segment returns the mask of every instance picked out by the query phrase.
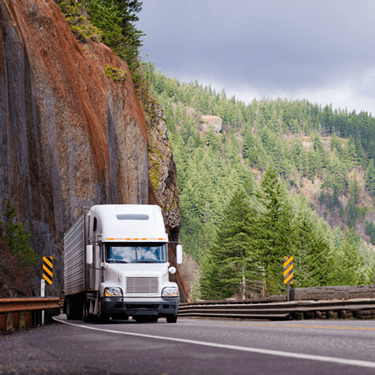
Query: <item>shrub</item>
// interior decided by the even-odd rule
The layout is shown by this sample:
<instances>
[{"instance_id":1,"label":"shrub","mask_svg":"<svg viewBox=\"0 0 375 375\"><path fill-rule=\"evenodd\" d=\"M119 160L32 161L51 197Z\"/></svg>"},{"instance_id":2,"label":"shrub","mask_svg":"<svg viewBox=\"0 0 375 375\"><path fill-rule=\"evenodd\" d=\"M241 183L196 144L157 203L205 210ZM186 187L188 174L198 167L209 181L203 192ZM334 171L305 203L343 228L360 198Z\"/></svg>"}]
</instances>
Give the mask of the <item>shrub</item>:
<instances>
[{"instance_id":1,"label":"shrub","mask_svg":"<svg viewBox=\"0 0 375 375\"><path fill-rule=\"evenodd\" d=\"M32 268L37 265L40 259L34 252L29 243L29 239L33 235L25 233L24 227L28 224L26 223L17 223L15 220L17 213L15 207L11 204L9 198L6 201L6 207L4 213L3 212L4 221L0 221L0 237L6 242L17 264L18 268L21 272L23 280L26 282L31 275Z\"/></svg>"},{"instance_id":2,"label":"shrub","mask_svg":"<svg viewBox=\"0 0 375 375\"><path fill-rule=\"evenodd\" d=\"M91 23L87 16L87 12L85 6L81 3L75 3L68 0L63 0L58 3L60 9L64 15L69 26L71 30L77 39L84 42L90 39L91 40L98 42L102 40L103 32L98 28Z\"/></svg>"},{"instance_id":3,"label":"shrub","mask_svg":"<svg viewBox=\"0 0 375 375\"><path fill-rule=\"evenodd\" d=\"M111 66L107 66L105 69L105 75L109 78L115 82L122 82L125 80L126 76L126 71L121 70L113 67Z\"/></svg>"}]
</instances>

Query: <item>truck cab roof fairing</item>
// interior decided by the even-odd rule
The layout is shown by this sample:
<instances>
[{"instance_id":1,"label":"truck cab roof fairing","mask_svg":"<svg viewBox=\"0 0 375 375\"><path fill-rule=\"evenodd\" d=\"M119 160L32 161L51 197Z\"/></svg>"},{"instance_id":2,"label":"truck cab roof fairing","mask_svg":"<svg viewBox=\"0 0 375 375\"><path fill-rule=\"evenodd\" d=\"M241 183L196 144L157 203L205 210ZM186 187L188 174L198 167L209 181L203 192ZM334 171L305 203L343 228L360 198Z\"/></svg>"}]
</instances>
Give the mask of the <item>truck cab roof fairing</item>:
<instances>
[{"instance_id":1,"label":"truck cab roof fairing","mask_svg":"<svg viewBox=\"0 0 375 375\"><path fill-rule=\"evenodd\" d=\"M103 242L110 241L122 242L129 241L168 242L168 236L165 230L162 214L160 207L155 205L127 205L103 205L93 206L91 210L101 223L101 237Z\"/></svg>"}]
</instances>

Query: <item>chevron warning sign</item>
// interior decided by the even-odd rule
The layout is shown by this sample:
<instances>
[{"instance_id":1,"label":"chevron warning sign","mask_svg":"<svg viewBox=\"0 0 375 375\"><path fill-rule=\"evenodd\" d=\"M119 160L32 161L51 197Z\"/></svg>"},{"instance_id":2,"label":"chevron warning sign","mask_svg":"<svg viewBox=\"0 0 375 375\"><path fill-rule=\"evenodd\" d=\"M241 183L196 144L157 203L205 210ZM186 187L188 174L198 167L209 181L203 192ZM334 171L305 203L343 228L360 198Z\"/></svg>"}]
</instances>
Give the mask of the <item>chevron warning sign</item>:
<instances>
[{"instance_id":1,"label":"chevron warning sign","mask_svg":"<svg viewBox=\"0 0 375 375\"><path fill-rule=\"evenodd\" d=\"M52 284L53 274L53 257L51 256L47 257L43 257L43 277L48 284L50 285Z\"/></svg>"},{"instance_id":2,"label":"chevron warning sign","mask_svg":"<svg viewBox=\"0 0 375 375\"><path fill-rule=\"evenodd\" d=\"M286 284L288 285L293 283L293 258L291 255L290 257L286 256L285 258L284 256L284 284Z\"/></svg>"}]
</instances>

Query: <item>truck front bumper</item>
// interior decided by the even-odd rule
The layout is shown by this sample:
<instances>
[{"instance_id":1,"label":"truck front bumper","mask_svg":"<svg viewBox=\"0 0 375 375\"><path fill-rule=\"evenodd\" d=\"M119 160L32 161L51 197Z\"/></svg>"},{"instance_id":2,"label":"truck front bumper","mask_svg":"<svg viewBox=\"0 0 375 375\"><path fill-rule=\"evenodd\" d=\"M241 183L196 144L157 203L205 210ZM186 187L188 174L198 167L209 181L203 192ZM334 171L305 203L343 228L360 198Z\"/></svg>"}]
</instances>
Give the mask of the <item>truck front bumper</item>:
<instances>
[{"instance_id":1,"label":"truck front bumper","mask_svg":"<svg viewBox=\"0 0 375 375\"><path fill-rule=\"evenodd\" d=\"M172 316L176 316L177 314L179 302L179 298L156 298L155 301L133 301L127 301L126 298L114 297L101 298L101 308L102 314L113 316L155 316L159 317Z\"/></svg>"}]
</instances>

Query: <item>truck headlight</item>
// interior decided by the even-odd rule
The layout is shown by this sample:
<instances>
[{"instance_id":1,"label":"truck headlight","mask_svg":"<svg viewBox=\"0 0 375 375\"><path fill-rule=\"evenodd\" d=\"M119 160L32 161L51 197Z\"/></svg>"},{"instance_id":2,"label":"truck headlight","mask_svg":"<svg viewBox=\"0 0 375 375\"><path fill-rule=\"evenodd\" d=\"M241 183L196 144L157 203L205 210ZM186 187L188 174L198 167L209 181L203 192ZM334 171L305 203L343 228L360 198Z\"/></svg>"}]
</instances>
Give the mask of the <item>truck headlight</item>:
<instances>
[{"instance_id":1,"label":"truck headlight","mask_svg":"<svg viewBox=\"0 0 375 375\"><path fill-rule=\"evenodd\" d=\"M109 288L105 288L105 296L108 297L122 297L122 292L121 288L117 287L107 287Z\"/></svg>"},{"instance_id":2,"label":"truck headlight","mask_svg":"<svg viewBox=\"0 0 375 375\"><path fill-rule=\"evenodd\" d=\"M178 287L173 286L171 287L165 287L162 291L162 297L178 297Z\"/></svg>"}]
</instances>

